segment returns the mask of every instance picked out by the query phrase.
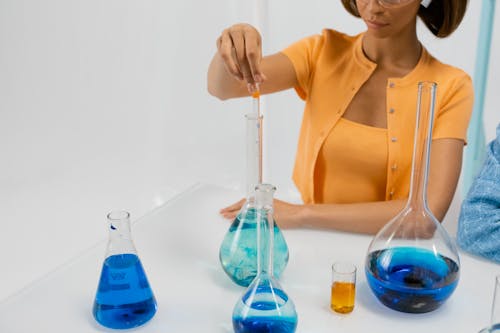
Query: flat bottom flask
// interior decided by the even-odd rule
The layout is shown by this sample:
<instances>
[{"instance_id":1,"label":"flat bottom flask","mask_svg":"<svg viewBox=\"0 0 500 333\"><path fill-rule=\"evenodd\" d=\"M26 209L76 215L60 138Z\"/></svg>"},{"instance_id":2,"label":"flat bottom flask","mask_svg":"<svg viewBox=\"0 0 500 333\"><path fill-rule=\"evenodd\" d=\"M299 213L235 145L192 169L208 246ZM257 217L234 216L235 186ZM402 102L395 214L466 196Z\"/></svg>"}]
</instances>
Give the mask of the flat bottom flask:
<instances>
[{"instance_id":1,"label":"flat bottom flask","mask_svg":"<svg viewBox=\"0 0 500 333\"><path fill-rule=\"evenodd\" d=\"M366 273L368 283L378 299L384 304L394 310L411 313L421 313L433 311L441 305L452 294L456 287L459 279L459 267L454 260L423 248L401 246L372 252L368 255Z\"/></svg>"},{"instance_id":2,"label":"flat bottom flask","mask_svg":"<svg viewBox=\"0 0 500 333\"><path fill-rule=\"evenodd\" d=\"M156 314L157 304L143 267L132 240L130 226L129 213L124 211L114 211L108 214L109 230L109 239L93 306L93 315L96 321L107 328L120 329L126 329L143 325Z\"/></svg>"},{"instance_id":3,"label":"flat bottom flask","mask_svg":"<svg viewBox=\"0 0 500 333\"><path fill-rule=\"evenodd\" d=\"M297 324L297 317L293 303L289 299L287 295L276 281L266 276L261 276L255 280L242 297L237 304L233 313L233 326L235 333L288 333L295 332Z\"/></svg>"},{"instance_id":4,"label":"flat bottom flask","mask_svg":"<svg viewBox=\"0 0 500 333\"><path fill-rule=\"evenodd\" d=\"M256 234L257 232L256 211L252 204L246 204L246 208L241 211L232 223L222 242L219 253L219 259L226 274L238 285L248 287L257 274L257 253ZM289 259L289 252L287 244L283 235L275 221L274 224L274 257L273 268L276 277L279 277L285 269Z\"/></svg>"}]
</instances>

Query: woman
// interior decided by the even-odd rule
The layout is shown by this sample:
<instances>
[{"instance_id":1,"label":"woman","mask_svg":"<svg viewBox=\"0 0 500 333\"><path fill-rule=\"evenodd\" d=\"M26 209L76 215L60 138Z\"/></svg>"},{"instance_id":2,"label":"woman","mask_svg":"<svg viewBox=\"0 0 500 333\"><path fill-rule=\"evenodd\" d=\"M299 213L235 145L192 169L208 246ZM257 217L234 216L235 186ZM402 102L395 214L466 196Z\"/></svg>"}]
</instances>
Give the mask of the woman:
<instances>
[{"instance_id":1,"label":"woman","mask_svg":"<svg viewBox=\"0 0 500 333\"><path fill-rule=\"evenodd\" d=\"M272 93L293 87L305 103L293 178L302 196L304 205L297 205L275 200L275 215L281 227L306 227L325 228L364 233L375 233L404 207L409 191L415 120L417 82L422 81L435 81L438 85L428 192L429 206L439 220L443 219L452 200L460 173L463 148L473 101L473 90L470 77L461 70L440 62L430 55L418 40L416 29L417 17L421 18L435 36L444 37L450 35L459 25L465 13L468 0L438 0L430 1L404 0L341 0L348 12L362 19L368 27L366 31L356 36L349 36L327 28L320 34L300 40L283 51L261 58L261 37L255 28L247 24L236 24L223 31L217 42L217 51L208 69L208 91L220 99L248 96L259 84L261 93ZM221 215L232 219L241 207L242 201L221 210Z\"/></svg>"}]
</instances>

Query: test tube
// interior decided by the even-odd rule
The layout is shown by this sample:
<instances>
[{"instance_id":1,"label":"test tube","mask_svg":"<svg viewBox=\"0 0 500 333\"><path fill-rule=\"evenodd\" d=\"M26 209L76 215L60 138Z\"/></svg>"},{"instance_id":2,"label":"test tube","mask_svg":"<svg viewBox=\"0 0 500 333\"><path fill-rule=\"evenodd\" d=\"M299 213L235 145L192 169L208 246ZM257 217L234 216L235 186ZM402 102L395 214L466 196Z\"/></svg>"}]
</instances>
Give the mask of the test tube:
<instances>
[{"instance_id":1,"label":"test tube","mask_svg":"<svg viewBox=\"0 0 500 333\"><path fill-rule=\"evenodd\" d=\"M346 314L352 312L354 308L355 298L356 272L356 266L352 264L344 262L337 262L332 265L331 301L330 304L332 310L338 313Z\"/></svg>"}]
</instances>

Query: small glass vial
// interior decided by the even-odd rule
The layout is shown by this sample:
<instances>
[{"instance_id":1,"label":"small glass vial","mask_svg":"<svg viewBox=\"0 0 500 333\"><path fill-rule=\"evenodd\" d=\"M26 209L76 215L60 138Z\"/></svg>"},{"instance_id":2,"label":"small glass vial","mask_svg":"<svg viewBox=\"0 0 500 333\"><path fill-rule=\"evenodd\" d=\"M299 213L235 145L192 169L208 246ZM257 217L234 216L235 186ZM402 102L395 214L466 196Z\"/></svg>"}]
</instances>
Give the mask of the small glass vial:
<instances>
[{"instance_id":1,"label":"small glass vial","mask_svg":"<svg viewBox=\"0 0 500 333\"><path fill-rule=\"evenodd\" d=\"M113 211L107 215L109 226L109 240L93 307L93 315L97 322L106 327L116 329L126 329L140 326L147 322L156 314L157 304L131 237L130 222L130 216L128 212L122 211Z\"/></svg>"},{"instance_id":2,"label":"small glass vial","mask_svg":"<svg viewBox=\"0 0 500 333\"><path fill-rule=\"evenodd\" d=\"M356 278L356 266L352 264L344 262L335 262L332 266L331 300L330 305L332 310L338 313L346 314L353 311L355 302Z\"/></svg>"}]
</instances>

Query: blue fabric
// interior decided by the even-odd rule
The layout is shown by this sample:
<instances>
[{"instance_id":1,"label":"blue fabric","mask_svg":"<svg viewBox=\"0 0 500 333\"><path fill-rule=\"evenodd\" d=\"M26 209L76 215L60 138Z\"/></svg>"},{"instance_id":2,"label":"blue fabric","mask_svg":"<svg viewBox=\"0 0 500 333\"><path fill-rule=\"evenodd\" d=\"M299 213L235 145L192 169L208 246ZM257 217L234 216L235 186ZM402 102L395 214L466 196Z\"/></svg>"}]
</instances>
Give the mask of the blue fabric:
<instances>
[{"instance_id":1,"label":"blue fabric","mask_svg":"<svg viewBox=\"0 0 500 333\"><path fill-rule=\"evenodd\" d=\"M473 182L471 187L463 203L462 203L458 226L457 239L459 246L466 251L500 263L500 123L497 127L497 137L488 146L486 159L479 174Z\"/></svg>"}]
</instances>

